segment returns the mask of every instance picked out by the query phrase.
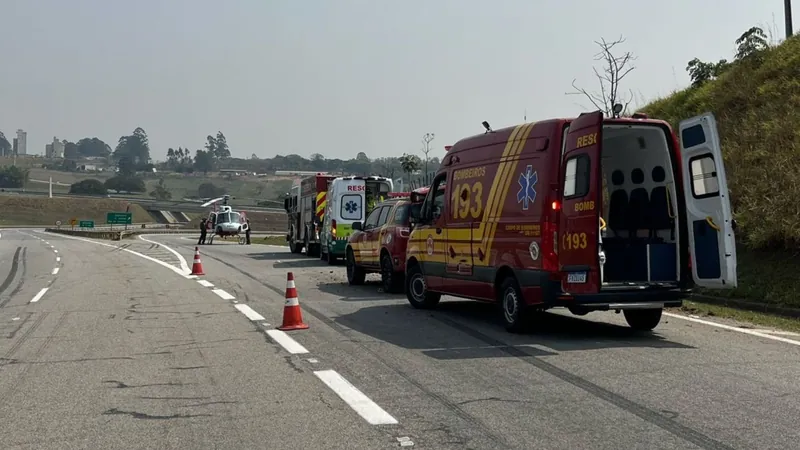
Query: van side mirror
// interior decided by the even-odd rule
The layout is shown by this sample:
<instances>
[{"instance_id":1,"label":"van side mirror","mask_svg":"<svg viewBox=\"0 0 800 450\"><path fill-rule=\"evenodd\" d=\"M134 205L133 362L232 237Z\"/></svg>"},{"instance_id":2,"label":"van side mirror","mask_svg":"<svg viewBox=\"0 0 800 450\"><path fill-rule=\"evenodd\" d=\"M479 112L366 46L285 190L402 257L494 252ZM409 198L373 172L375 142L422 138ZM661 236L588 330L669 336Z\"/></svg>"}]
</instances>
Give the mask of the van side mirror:
<instances>
[{"instance_id":1,"label":"van side mirror","mask_svg":"<svg viewBox=\"0 0 800 450\"><path fill-rule=\"evenodd\" d=\"M284 207L285 211L289 212L289 206L290 198L285 198L284 201Z\"/></svg>"},{"instance_id":2,"label":"van side mirror","mask_svg":"<svg viewBox=\"0 0 800 450\"><path fill-rule=\"evenodd\" d=\"M364 230L363 229L362 222L358 221L352 224L352 229L358 231Z\"/></svg>"}]
</instances>

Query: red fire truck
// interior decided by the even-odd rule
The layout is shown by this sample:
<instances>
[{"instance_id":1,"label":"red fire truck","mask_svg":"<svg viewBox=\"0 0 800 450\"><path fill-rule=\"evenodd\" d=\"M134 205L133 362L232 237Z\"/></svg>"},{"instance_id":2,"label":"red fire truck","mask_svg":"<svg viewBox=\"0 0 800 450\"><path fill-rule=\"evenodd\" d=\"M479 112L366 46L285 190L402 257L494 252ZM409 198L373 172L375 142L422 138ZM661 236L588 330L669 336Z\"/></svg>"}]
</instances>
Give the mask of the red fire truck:
<instances>
[{"instance_id":1,"label":"red fire truck","mask_svg":"<svg viewBox=\"0 0 800 450\"><path fill-rule=\"evenodd\" d=\"M314 256L319 255L320 244L319 237L319 230L322 223L327 203L327 195L329 183L335 176L322 173L318 173L301 180L299 184L293 186L290 194L284 201L284 207L288 216L288 223L286 239L292 253L300 253L304 247L308 256Z\"/></svg>"}]
</instances>

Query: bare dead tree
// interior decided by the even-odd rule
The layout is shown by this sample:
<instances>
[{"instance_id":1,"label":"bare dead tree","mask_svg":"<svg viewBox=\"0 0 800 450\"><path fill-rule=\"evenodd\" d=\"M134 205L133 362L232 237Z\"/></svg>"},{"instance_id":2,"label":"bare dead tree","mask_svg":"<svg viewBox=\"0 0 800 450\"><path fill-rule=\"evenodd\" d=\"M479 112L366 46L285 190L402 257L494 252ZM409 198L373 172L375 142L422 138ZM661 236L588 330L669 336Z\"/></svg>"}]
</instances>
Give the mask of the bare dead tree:
<instances>
[{"instance_id":1,"label":"bare dead tree","mask_svg":"<svg viewBox=\"0 0 800 450\"><path fill-rule=\"evenodd\" d=\"M628 107L634 97L631 90L626 97L620 94L620 85L623 79L636 68L631 64L637 59L631 52L626 52L619 56L614 55L614 47L626 41L621 35L617 40L609 42L604 39L595 42L601 49L595 56L593 60L603 62L602 72L596 67L592 67L600 86L600 92L591 92L576 85L577 78L572 81L573 92L567 92L566 95L581 95L585 97L598 109L602 111L608 116L614 116L614 104L623 105L619 115L625 115Z\"/></svg>"}]
</instances>

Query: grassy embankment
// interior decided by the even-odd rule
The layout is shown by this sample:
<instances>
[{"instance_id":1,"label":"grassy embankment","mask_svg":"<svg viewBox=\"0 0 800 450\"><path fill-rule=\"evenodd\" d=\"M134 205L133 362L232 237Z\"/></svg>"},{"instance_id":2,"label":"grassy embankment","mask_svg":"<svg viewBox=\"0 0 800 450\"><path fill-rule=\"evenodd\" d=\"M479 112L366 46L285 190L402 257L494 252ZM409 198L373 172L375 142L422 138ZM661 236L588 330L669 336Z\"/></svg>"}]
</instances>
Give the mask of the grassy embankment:
<instances>
[{"instance_id":1,"label":"grassy embankment","mask_svg":"<svg viewBox=\"0 0 800 450\"><path fill-rule=\"evenodd\" d=\"M54 226L56 221L61 221L63 225L68 225L70 219L74 217L80 220L93 220L97 226L105 226L107 212L125 212L128 202L112 199L56 198L33 197L18 195L5 195L0 197L0 225L33 225ZM141 206L135 204L130 204L133 223L150 222L154 220Z\"/></svg>"},{"instance_id":2,"label":"grassy embankment","mask_svg":"<svg viewBox=\"0 0 800 450\"><path fill-rule=\"evenodd\" d=\"M705 294L745 300L759 304L787 308L800 308L800 205L800 107L800 38L794 37L778 46L764 51L759 59L737 63L717 79L696 88L690 88L653 102L641 109L652 117L664 119L676 126L680 120L710 111L716 116L721 137L733 208L739 227L737 231L738 273L739 287L733 291L709 292Z\"/></svg>"},{"instance_id":3,"label":"grassy embankment","mask_svg":"<svg viewBox=\"0 0 800 450\"><path fill-rule=\"evenodd\" d=\"M149 194L163 177L166 189L172 194L172 200L179 200L185 197L198 197L198 186L204 183L211 183L220 188L224 188L226 192L236 198L233 205L248 206L254 206L258 200L269 200L278 198L282 194L289 191L292 181L288 179L245 177L231 177L212 174L207 176L197 175L186 175L168 172L162 172L154 174L146 174L145 182L148 192L141 194L134 194L130 197L140 197L150 199ZM31 180L48 181L51 176L54 183L60 183L68 185L86 179L97 179L103 182L114 175L109 172L87 173L47 170L40 167L30 167L29 177ZM32 181L26 187L27 191L47 192L48 188L48 183ZM54 193L65 193L69 192L69 186L54 184L53 189ZM18 158L17 163L21 166L30 165L35 160ZM4 158L0 158L0 165L12 163ZM268 206L281 207L278 201Z\"/></svg>"}]
</instances>

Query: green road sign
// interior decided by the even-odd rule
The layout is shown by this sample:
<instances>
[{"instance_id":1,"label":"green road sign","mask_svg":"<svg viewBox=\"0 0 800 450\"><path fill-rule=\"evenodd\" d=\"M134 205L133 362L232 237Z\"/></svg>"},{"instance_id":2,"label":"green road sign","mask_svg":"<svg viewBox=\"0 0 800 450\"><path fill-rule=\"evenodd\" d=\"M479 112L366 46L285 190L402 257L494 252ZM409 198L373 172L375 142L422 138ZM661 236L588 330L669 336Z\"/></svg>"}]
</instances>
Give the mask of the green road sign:
<instances>
[{"instance_id":1,"label":"green road sign","mask_svg":"<svg viewBox=\"0 0 800 450\"><path fill-rule=\"evenodd\" d=\"M79 226L82 228L94 228L94 221L88 220L83 220L79 222Z\"/></svg>"},{"instance_id":2,"label":"green road sign","mask_svg":"<svg viewBox=\"0 0 800 450\"><path fill-rule=\"evenodd\" d=\"M107 215L107 224L132 224L132 213L118 212L108 212Z\"/></svg>"}]
</instances>

